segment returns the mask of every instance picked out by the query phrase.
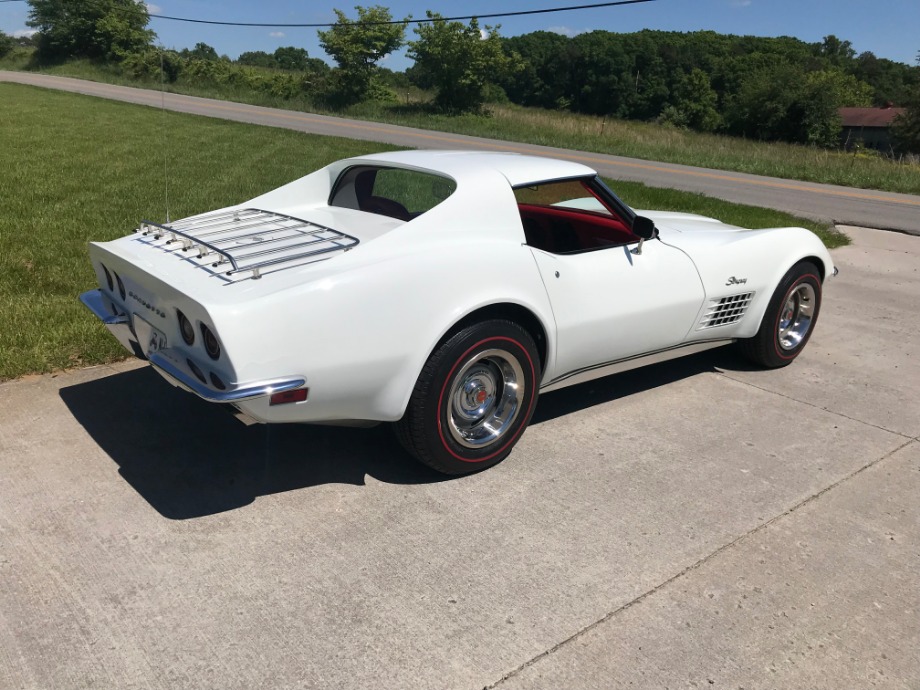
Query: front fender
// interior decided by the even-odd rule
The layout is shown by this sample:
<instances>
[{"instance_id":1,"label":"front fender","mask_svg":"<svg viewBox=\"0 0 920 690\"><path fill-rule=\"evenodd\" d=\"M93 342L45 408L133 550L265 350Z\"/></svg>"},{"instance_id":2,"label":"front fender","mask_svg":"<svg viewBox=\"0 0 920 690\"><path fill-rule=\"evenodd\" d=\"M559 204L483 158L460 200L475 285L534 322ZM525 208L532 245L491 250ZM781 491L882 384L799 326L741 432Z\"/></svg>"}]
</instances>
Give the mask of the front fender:
<instances>
[{"instance_id":1,"label":"front fender","mask_svg":"<svg viewBox=\"0 0 920 690\"><path fill-rule=\"evenodd\" d=\"M707 238L668 238L677 246L685 251L695 263L702 279L706 297L700 319L713 300L746 292L754 292L754 296L743 319L731 328L730 337L745 338L755 336L774 291L783 277L796 263L809 258L817 261L824 280L834 275L833 261L827 249L818 237L807 229L791 227L723 233ZM712 337L712 330L695 330L688 335L690 340Z\"/></svg>"}]
</instances>

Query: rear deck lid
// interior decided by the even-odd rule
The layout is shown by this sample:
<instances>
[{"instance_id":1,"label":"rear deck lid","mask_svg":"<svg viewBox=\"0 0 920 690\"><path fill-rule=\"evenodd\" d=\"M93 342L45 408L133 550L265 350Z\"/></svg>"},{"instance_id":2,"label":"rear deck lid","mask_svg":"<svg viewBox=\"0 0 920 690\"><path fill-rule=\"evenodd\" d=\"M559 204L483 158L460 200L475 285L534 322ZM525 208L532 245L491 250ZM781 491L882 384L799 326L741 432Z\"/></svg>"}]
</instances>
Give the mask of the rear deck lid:
<instances>
[{"instance_id":1,"label":"rear deck lid","mask_svg":"<svg viewBox=\"0 0 920 690\"><path fill-rule=\"evenodd\" d=\"M314 221L310 221L279 213L255 208L238 208L207 213L164 224L142 221L139 228L141 241L161 250L178 253L179 258L186 258L230 280L239 277L260 278L263 272L299 265L331 257L334 253L346 252L359 244L358 238Z\"/></svg>"}]
</instances>

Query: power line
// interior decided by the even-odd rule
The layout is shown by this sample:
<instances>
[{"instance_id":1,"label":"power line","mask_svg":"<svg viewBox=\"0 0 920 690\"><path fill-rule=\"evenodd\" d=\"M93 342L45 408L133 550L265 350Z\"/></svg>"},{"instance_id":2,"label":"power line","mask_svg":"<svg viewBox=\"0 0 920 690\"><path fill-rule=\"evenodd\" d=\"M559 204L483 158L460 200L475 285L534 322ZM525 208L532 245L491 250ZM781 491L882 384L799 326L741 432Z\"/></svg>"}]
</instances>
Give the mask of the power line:
<instances>
[{"instance_id":1,"label":"power line","mask_svg":"<svg viewBox=\"0 0 920 690\"><path fill-rule=\"evenodd\" d=\"M427 18L365 22L349 22L349 24L359 24L364 26L426 23L434 21L453 21L477 19L489 19L544 14L619 6L653 2L658 0L618 0L613 2L594 3L590 4L499 13L480 14L463 16L443 17L436 20ZM213 25L246 27L293 28L328 28L342 25L338 23L267 23L235 22L199 19L163 15L150 13L149 18L189 23ZM0 3L9 2L23 2L27 0L0 0Z\"/></svg>"},{"instance_id":2,"label":"power line","mask_svg":"<svg viewBox=\"0 0 920 690\"><path fill-rule=\"evenodd\" d=\"M482 14L464 16L446 17L435 20L427 18L423 19L412 19L369 22L352 22L364 26L426 23L434 21L452 21L478 19L488 19L552 13L636 4L657 1L655 0L619 0L614 2L597 3L563 7L500 13ZM341 23L259 23L216 21L176 17L154 14L149 14L151 18L193 23L229 26L285 28L324 28L338 26Z\"/></svg>"}]
</instances>

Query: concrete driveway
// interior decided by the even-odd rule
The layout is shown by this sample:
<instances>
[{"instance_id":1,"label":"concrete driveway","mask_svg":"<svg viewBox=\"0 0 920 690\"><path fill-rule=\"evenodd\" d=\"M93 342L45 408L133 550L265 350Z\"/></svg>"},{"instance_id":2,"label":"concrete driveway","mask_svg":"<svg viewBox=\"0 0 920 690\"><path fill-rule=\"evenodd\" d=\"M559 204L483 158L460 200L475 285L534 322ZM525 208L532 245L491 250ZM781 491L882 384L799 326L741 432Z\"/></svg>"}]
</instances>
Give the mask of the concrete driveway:
<instances>
[{"instance_id":1,"label":"concrete driveway","mask_svg":"<svg viewBox=\"0 0 920 690\"><path fill-rule=\"evenodd\" d=\"M245 427L216 409L169 387L147 368L128 363L0 384L0 688L678 688L918 688L920 678L920 238L853 229L854 245L834 251L842 274L828 286L817 332L802 357L783 371L753 371L730 350L715 351L541 397L535 423L507 462L479 475L446 481L405 459L387 430Z\"/></svg>"}]
</instances>

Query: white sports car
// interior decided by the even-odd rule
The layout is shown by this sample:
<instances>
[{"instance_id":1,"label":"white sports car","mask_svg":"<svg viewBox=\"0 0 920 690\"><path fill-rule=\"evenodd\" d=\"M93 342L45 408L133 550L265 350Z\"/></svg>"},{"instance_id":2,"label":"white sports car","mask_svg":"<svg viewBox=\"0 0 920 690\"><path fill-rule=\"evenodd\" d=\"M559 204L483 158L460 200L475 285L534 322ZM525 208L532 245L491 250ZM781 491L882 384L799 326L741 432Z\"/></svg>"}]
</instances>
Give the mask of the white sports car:
<instances>
[{"instance_id":1,"label":"white sports car","mask_svg":"<svg viewBox=\"0 0 920 690\"><path fill-rule=\"evenodd\" d=\"M823 281L837 272L823 243L805 228L744 229L692 214L635 212L609 190L592 169L573 162L509 154L407 151L342 160L243 204L164 224L143 221L128 237L89 246L100 287L80 298L128 349L148 361L166 380L211 402L228 404L255 421L348 424L394 423L400 441L413 456L444 473L460 474L495 465L509 454L532 417L538 394L616 372L734 342L754 361L769 368L788 365L804 348L819 316Z\"/></svg>"}]
</instances>

